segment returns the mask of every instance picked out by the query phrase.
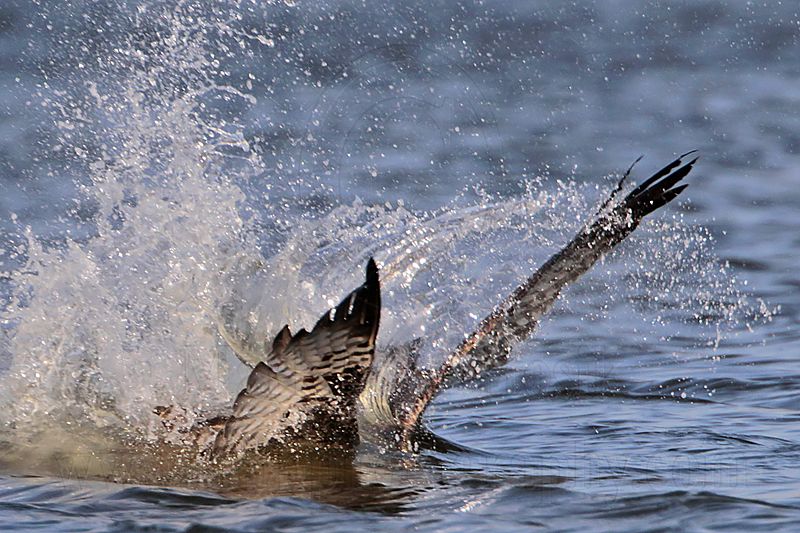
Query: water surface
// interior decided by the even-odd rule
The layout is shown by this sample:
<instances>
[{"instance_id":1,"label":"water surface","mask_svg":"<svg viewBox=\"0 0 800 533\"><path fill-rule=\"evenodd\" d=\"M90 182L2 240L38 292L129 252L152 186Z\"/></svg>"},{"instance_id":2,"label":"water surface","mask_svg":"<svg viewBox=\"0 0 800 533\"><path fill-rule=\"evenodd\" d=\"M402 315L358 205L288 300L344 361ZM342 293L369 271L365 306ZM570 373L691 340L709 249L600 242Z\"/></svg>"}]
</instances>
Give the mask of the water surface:
<instances>
[{"instance_id":1,"label":"water surface","mask_svg":"<svg viewBox=\"0 0 800 533\"><path fill-rule=\"evenodd\" d=\"M748 529L795 530L800 517L799 314L798 256L800 117L800 12L790 3L687 1L530 3L433 2L173 2L154 0L127 7L112 3L12 2L0 9L0 248L3 324L0 348L3 466L0 482L0 527L34 530L297 530L407 529L706 530ZM352 463L287 464L222 479L167 480L136 448L158 432L150 409L170 403L205 408L229 402L246 374L217 332L222 309L233 309L241 327L268 340L284 323L304 327L359 282L367 256L383 264L385 310L379 342L383 347L422 337L424 360L434 365L512 288L568 240L632 160L646 155L633 174L638 180L689 148L702 154L682 201L659 212L616 252L570 290L506 368L439 396L427 414L429 427L464 450L404 457L364 449Z\"/></svg>"}]
</instances>

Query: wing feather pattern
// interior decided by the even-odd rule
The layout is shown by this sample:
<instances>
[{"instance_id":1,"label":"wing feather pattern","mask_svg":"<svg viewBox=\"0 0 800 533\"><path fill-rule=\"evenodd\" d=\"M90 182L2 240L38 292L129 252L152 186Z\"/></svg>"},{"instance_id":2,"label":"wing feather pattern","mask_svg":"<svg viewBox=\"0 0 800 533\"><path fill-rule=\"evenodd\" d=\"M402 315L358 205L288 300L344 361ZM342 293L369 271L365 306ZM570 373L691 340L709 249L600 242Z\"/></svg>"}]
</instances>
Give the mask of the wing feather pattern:
<instances>
[{"instance_id":1,"label":"wing feather pattern","mask_svg":"<svg viewBox=\"0 0 800 533\"><path fill-rule=\"evenodd\" d=\"M399 442L404 449L412 449L414 433L418 430L421 418L426 408L448 379L454 376L469 379L481 371L505 364L512 347L532 333L541 317L549 310L563 288L589 270L596 261L609 252L634 231L644 217L677 197L688 185L677 185L692 170L697 158L684 163L684 159L694 152L689 152L676 159L635 188L620 201L616 198L632 168L627 171L591 223L587 224L563 249L554 255L485 318L474 332L466 338L438 369L424 374L411 394L407 394L401 403L392 406L393 413L400 426Z\"/></svg>"},{"instance_id":2,"label":"wing feather pattern","mask_svg":"<svg viewBox=\"0 0 800 533\"><path fill-rule=\"evenodd\" d=\"M355 434L347 437L357 439L357 425L355 421L355 402L362 389L371 367L380 320L380 291L377 264L370 258L367 267L365 283L344 298L338 306L323 315L310 332L303 329L292 335L287 325L279 332L266 356L255 367L248 378L246 387L238 394L233 406L233 413L215 439L213 453L218 455L245 450L267 444L273 439L280 439L284 431L313 411L321 413L329 419L354 428Z\"/></svg>"}]
</instances>

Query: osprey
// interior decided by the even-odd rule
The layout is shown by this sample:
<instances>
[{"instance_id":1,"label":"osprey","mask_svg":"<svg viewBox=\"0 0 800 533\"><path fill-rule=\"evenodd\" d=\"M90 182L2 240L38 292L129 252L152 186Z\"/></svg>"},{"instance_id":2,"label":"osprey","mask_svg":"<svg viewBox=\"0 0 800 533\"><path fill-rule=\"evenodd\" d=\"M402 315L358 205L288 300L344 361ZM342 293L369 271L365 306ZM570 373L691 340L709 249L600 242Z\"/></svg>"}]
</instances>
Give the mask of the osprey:
<instances>
[{"instance_id":1,"label":"osprey","mask_svg":"<svg viewBox=\"0 0 800 533\"><path fill-rule=\"evenodd\" d=\"M323 314L311 331L302 329L292 335L288 325L280 330L257 362L251 355L237 352L237 356L252 369L244 389L237 395L230 413L182 428L182 441L200 445L201 453L215 459L234 457L248 450L270 454L283 450L313 449L316 453L353 452L361 441L375 442L407 452L416 452L420 446L436 447L443 442L425 429L421 421L427 406L447 382L455 379L466 380L506 362L513 347L531 334L541 317L548 311L563 288L589 270L593 264L632 233L644 217L676 198L688 185L678 183L689 174L697 158L684 163L688 151L619 199L620 192L634 165L628 169L596 214L563 249L554 255L493 310L435 370L423 370L416 365L418 341L388 350L378 368L373 368L376 340L379 332L381 305L379 270L373 258L366 263L366 281L344 298L336 307ZM155 409L168 429L176 429L176 410L172 407Z\"/></svg>"}]
</instances>

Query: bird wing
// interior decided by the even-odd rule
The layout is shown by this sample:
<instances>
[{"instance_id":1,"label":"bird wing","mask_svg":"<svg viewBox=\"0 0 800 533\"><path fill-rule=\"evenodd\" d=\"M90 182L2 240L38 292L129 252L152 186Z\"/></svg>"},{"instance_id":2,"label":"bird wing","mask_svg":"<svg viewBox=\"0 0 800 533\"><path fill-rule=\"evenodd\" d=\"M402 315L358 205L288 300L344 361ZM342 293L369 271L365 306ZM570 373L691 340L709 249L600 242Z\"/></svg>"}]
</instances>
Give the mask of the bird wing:
<instances>
[{"instance_id":1,"label":"bird wing","mask_svg":"<svg viewBox=\"0 0 800 533\"><path fill-rule=\"evenodd\" d=\"M367 267L365 283L346 296L338 306L323 315L310 332L303 329L292 335L287 325L279 332L265 358L256 365L234 403L232 416L228 419L214 441L214 455L253 448L280 437L280 433L289 426L300 422L308 405L322 406L336 416L351 420L355 428L355 402L362 389L371 367L380 320L380 291L377 264L370 258Z\"/></svg>"},{"instance_id":2,"label":"bird wing","mask_svg":"<svg viewBox=\"0 0 800 533\"><path fill-rule=\"evenodd\" d=\"M560 251L554 255L489 314L479 325L436 370L422 374L412 393L399 396L392 410L399 425L401 447L410 448L413 444L412 439L426 408L448 379L454 376L469 379L484 370L494 368L505 363L512 348L531 334L544 314L549 310L564 287L576 280L635 230L643 218L677 197L688 185L677 185L691 170L697 158L684 163L684 159L694 152L689 152L676 159L635 188L620 201L617 197L632 168L628 170L593 219Z\"/></svg>"}]
</instances>

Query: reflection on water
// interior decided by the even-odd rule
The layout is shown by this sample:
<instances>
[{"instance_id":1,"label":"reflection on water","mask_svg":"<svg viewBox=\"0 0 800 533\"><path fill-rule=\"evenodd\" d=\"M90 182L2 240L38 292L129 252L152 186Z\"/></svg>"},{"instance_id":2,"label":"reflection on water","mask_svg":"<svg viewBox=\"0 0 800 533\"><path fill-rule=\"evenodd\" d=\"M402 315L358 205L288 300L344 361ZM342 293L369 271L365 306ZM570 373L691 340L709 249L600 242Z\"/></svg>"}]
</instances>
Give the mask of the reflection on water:
<instances>
[{"instance_id":1,"label":"reflection on water","mask_svg":"<svg viewBox=\"0 0 800 533\"><path fill-rule=\"evenodd\" d=\"M274 497L300 497L352 509L372 509L387 513L400 512L403 504L426 486L415 487L413 471L403 468L403 460L370 464L355 461L355 454L338 456L286 455L280 458L265 458L251 455L235 464L215 464L197 457L196 451L170 446L112 442L98 435L92 440L84 430L79 436L63 434L54 441L37 440L37 445L5 444L1 468L6 472L22 475L50 476L68 480L92 480L128 484L141 484L180 487L216 493L232 500ZM57 438L50 432L49 439Z\"/></svg>"}]
</instances>

